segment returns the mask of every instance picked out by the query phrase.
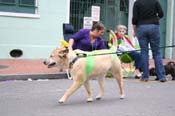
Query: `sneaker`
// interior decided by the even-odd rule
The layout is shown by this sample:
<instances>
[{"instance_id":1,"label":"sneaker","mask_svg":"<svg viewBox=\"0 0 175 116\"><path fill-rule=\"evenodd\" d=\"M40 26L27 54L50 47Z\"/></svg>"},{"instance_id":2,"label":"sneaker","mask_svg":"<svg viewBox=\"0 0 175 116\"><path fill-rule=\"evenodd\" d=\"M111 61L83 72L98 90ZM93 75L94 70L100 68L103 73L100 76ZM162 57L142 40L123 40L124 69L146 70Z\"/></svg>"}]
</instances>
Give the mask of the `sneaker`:
<instances>
[{"instance_id":1,"label":"sneaker","mask_svg":"<svg viewBox=\"0 0 175 116\"><path fill-rule=\"evenodd\" d=\"M166 82L168 80L164 79L161 79L158 81L162 82Z\"/></svg>"},{"instance_id":2,"label":"sneaker","mask_svg":"<svg viewBox=\"0 0 175 116\"><path fill-rule=\"evenodd\" d=\"M141 77L142 76L137 76L136 74L135 79L140 79Z\"/></svg>"},{"instance_id":3,"label":"sneaker","mask_svg":"<svg viewBox=\"0 0 175 116\"><path fill-rule=\"evenodd\" d=\"M160 78L156 77L155 81L158 81L159 79Z\"/></svg>"},{"instance_id":4,"label":"sneaker","mask_svg":"<svg viewBox=\"0 0 175 116\"><path fill-rule=\"evenodd\" d=\"M141 78L140 81L144 82L148 82L148 78Z\"/></svg>"}]
</instances>

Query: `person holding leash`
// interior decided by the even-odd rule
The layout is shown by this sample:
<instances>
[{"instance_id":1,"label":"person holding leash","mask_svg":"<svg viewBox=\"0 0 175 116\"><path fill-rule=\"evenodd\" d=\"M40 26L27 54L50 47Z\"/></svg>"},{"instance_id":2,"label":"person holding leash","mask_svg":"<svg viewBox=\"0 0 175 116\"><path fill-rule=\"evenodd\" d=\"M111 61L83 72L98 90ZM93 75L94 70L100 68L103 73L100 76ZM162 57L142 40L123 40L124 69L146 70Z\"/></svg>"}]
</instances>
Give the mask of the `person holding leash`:
<instances>
[{"instance_id":1,"label":"person holding leash","mask_svg":"<svg viewBox=\"0 0 175 116\"><path fill-rule=\"evenodd\" d=\"M141 50L141 58L142 62L141 69L143 72L141 79L141 81L143 81L147 82L149 78L149 56L148 54L149 50L148 46L150 43L151 51L152 49L153 58L155 63L155 67L157 75L158 78L160 82L164 82L168 81L166 79L165 70L163 65L162 58L160 51L160 32L159 19L163 17L163 11L161 6L158 0L136 0L133 7L133 15L132 22L134 30L134 35L137 35L139 43Z\"/></svg>"},{"instance_id":2,"label":"person holding leash","mask_svg":"<svg viewBox=\"0 0 175 116\"><path fill-rule=\"evenodd\" d=\"M104 39L100 37L104 34L104 32L105 28L103 24L100 22L95 22L92 27L91 29L80 29L80 31L79 31L73 35L71 37L69 40L69 48L70 50L74 49L72 50L79 49L85 51L91 51L95 50L106 49L105 42L104 44Z\"/></svg>"}]
</instances>

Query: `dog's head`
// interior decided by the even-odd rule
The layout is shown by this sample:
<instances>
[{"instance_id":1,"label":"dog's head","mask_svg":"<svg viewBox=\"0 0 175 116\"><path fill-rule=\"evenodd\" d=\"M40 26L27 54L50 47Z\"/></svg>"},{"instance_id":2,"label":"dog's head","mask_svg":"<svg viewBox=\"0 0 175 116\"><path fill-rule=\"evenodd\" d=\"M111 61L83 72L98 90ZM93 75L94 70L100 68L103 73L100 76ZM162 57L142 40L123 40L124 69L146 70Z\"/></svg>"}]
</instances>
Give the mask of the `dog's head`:
<instances>
[{"instance_id":1,"label":"dog's head","mask_svg":"<svg viewBox=\"0 0 175 116\"><path fill-rule=\"evenodd\" d=\"M157 75L156 72L155 68L153 67L149 69L150 76L156 76Z\"/></svg>"},{"instance_id":2,"label":"dog's head","mask_svg":"<svg viewBox=\"0 0 175 116\"><path fill-rule=\"evenodd\" d=\"M171 61L169 61L169 63L168 61L166 65L172 67L174 67L175 66L175 62Z\"/></svg>"},{"instance_id":3,"label":"dog's head","mask_svg":"<svg viewBox=\"0 0 175 116\"><path fill-rule=\"evenodd\" d=\"M68 60L67 55L69 51L68 48L62 47L63 48L58 48L54 49L50 55L50 56L47 60L46 59L43 63L49 67L47 68L56 67L60 68L60 70L62 70L68 66Z\"/></svg>"},{"instance_id":4,"label":"dog's head","mask_svg":"<svg viewBox=\"0 0 175 116\"><path fill-rule=\"evenodd\" d=\"M175 62L170 61L167 63L166 64L164 67L165 67L166 74L173 74L171 73L175 72Z\"/></svg>"}]
</instances>

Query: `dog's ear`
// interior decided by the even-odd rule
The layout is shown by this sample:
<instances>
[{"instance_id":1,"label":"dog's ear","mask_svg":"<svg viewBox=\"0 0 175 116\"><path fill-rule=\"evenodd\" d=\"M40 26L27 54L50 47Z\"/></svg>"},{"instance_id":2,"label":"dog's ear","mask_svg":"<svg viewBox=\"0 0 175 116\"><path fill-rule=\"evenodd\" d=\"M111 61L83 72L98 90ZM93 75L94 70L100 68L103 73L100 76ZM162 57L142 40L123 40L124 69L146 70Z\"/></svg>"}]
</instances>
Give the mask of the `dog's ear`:
<instances>
[{"instance_id":1,"label":"dog's ear","mask_svg":"<svg viewBox=\"0 0 175 116\"><path fill-rule=\"evenodd\" d=\"M167 63L167 65L171 65L171 66L175 65L175 62L170 61L170 62Z\"/></svg>"},{"instance_id":2,"label":"dog's ear","mask_svg":"<svg viewBox=\"0 0 175 116\"><path fill-rule=\"evenodd\" d=\"M149 69L150 76L156 76L156 74L155 67L154 69L153 67Z\"/></svg>"},{"instance_id":3,"label":"dog's ear","mask_svg":"<svg viewBox=\"0 0 175 116\"><path fill-rule=\"evenodd\" d=\"M61 51L59 51L58 56L61 57L66 57L66 56L69 51L69 50L66 46L65 49Z\"/></svg>"},{"instance_id":4,"label":"dog's ear","mask_svg":"<svg viewBox=\"0 0 175 116\"><path fill-rule=\"evenodd\" d=\"M64 52L67 53L69 52L68 46L67 48L66 46Z\"/></svg>"}]
</instances>

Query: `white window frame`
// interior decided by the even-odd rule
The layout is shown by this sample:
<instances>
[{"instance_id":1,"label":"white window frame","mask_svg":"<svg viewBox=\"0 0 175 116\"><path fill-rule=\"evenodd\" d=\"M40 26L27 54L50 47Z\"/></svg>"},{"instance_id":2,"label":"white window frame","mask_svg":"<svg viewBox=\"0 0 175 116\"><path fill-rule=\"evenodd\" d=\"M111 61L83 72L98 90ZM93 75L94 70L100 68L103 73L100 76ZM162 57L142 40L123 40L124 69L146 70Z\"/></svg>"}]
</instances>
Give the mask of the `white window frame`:
<instances>
[{"instance_id":1,"label":"white window frame","mask_svg":"<svg viewBox=\"0 0 175 116\"><path fill-rule=\"evenodd\" d=\"M10 12L6 12L0 11L0 16L6 16L9 17L7 16L12 17L17 17L30 18L40 18L39 11L39 7L36 8L38 9L35 9L35 14L21 13ZM40 6L39 5L39 0L36 0L36 6Z\"/></svg>"}]
</instances>

